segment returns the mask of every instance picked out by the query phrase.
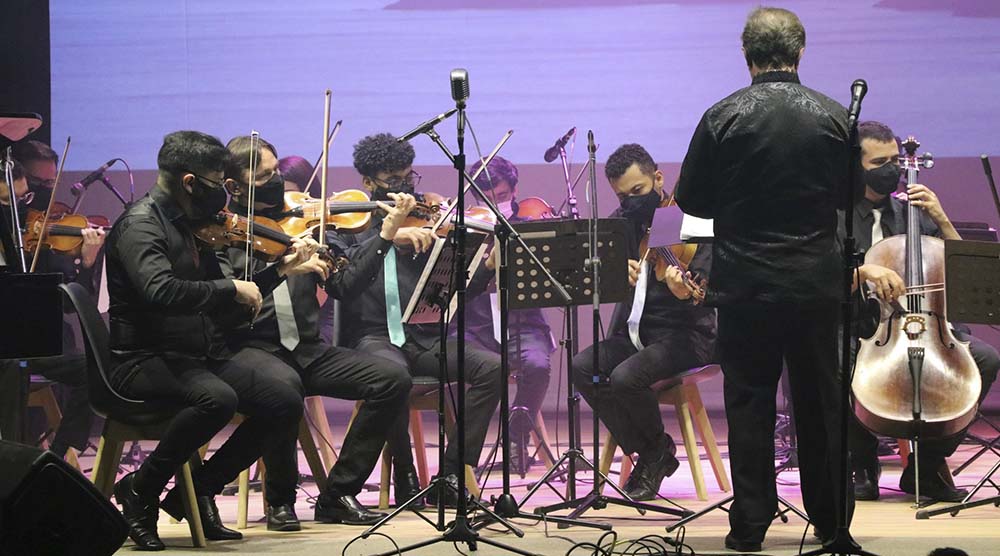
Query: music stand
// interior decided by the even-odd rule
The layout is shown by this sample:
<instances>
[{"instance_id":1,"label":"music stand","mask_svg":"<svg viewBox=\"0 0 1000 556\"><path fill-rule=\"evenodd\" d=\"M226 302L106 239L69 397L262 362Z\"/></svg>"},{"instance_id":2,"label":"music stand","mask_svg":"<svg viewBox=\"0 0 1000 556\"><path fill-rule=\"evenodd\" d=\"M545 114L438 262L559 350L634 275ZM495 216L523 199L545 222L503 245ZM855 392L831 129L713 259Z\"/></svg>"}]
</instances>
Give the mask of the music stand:
<instances>
[{"instance_id":1,"label":"music stand","mask_svg":"<svg viewBox=\"0 0 1000 556\"><path fill-rule=\"evenodd\" d=\"M973 324L1000 325L1000 244L990 242L945 240L945 251L946 312L949 321ZM992 477L1000 468L999 459L960 503L931 510L919 510L916 515L916 519L925 519L946 513L954 517L962 510L992 504L1000 508L1000 495L976 501L969 501L987 483L1000 492Z\"/></svg>"},{"instance_id":2,"label":"music stand","mask_svg":"<svg viewBox=\"0 0 1000 556\"><path fill-rule=\"evenodd\" d=\"M444 462L447 436L445 429L445 390L447 382L447 362L444 352L448 327L456 305L456 289L452 283L453 277L461 275L468 276L470 281L481 263L487 246L485 233L467 232L465 240L467 246L473 254L460 267L466 270L468 274L456 273L457 263L456 252L454 248L455 232L451 231L447 238L437 238L401 320L408 324L440 324L441 350L439 357L440 373L438 379L438 456L440 462ZM402 512L411 510L439 531L445 531L445 490L455 491L457 497L462 498L466 495L459 491L442 474L432 479L428 485L403 503L397 502L397 508L362 533L361 538L365 539ZM433 522L412 507L417 501L422 500L433 490L438 490L437 523ZM519 537L525 536L522 531L499 516L479 500L469 500L470 503ZM407 551L440 542L443 538L436 538L406 547L401 551ZM533 553L513 548L505 547L512 551L529 556ZM490 545L496 541L479 539ZM458 421L455 426L464 427L464 423Z\"/></svg>"}]
</instances>

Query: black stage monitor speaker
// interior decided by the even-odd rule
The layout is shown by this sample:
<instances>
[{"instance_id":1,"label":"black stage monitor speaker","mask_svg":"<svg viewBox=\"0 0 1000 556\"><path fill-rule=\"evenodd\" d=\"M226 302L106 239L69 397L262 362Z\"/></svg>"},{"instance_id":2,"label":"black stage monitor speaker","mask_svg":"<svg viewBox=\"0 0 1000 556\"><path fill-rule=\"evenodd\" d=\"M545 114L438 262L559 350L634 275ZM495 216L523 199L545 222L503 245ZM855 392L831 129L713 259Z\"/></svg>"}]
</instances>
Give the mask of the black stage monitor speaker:
<instances>
[{"instance_id":1,"label":"black stage monitor speaker","mask_svg":"<svg viewBox=\"0 0 1000 556\"><path fill-rule=\"evenodd\" d=\"M129 528L118 510L81 474L52 453L27 446L0 440L0 556L52 556L59 555L100 556L113 554L125 541Z\"/></svg>"}]
</instances>

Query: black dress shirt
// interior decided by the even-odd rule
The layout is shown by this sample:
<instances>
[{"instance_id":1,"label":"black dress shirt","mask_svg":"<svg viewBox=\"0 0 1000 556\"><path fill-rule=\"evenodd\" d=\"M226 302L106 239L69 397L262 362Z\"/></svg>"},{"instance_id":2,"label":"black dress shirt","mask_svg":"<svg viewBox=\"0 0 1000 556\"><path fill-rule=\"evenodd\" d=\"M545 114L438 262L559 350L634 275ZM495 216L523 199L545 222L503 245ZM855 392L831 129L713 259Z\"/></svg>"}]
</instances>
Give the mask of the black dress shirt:
<instances>
[{"instance_id":1,"label":"black dress shirt","mask_svg":"<svg viewBox=\"0 0 1000 556\"><path fill-rule=\"evenodd\" d=\"M184 213L168 193L156 185L148 194L126 210L115 223L106 242L110 324L112 353L119 361L153 354L168 354L178 356L224 358L227 353L213 321L213 314L238 309L233 281L222 276L216 253L197 244Z\"/></svg>"},{"instance_id":2,"label":"black dress shirt","mask_svg":"<svg viewBox=\"0 0 1000 556\"><path fill-rule=\"evenodd\" d=\"M739 90L710 108L703 116L693 136L683 164L676 192L676 201L687 214L714 219L713 268L707 302L718 306L748 301L785 302L839 298L841 278L839 259L836 247L837 207L843 205L843 188L848 182L848 138L846 110L835 101L800 84L796 73L770 72L757 75L749 87Z\"/></svg>"},{"instance_id":3,"label":"black dress shirt","mask_svg":"<svg viewBox=\"0 0 1000 556\"><path fill-rule=\"evenodd\" d=\"M694 304L691 299L680 300L671 292L667 284L657 279L651 273L647 281L646 294L639 330L640 339L645 346L664 336L666 331L679 329L695 331L701 335L705 341L714 340L716 333L716 313L713 308ZM613 334L621 334L628 335L628 318L633 307L635 288L626 301L617 304L612 315L609 331ZM712 259L711 247L707 245L700 245L688 267L689 271L701 277L708 277L711 271ZM627 243L629 247L629 258L636 260L640 259L639 242L649 226L643 226L632 231ZM616 210L610 218L621 218L620 210Z\"/></svg>"},{"instance_id":4,"label":"black dress shirt","mask_svg":"<svg viewBox=\"0 0 1000 556\"><path fill-rule=\"evenodd\" d=\"M388 339L384 273L380 267L360 295L343 301L342 323L345 329L341 332L344 343L349 346L355 345L361 338L369 336ZM393 247L396 251L397 280L401 309L404 313L429 257L429 253L414 255L412 250ZM367 241L381 232L382 220L373 215L372 224L367 231L357 234L339 236L338 243L350 260L354 260ZM440 337L440 326L436 324L413 325L404 323L403 328L407 341L411 341L425 348L431 348ZM492 275L482 263L467 287L467 300L485 290Z\"/></svg>"},{"instance_id":5,"label":"black dress shirt","mask_svg":"<svg viewBox=\"0 0 1000 556\"><path fill-rule=\"evenodd\" d=\"M320 306L317 297L317 288L323 281L314 273L288 276L285 280L287 284L299 337L299 343L291 354L300 366L305 367L326 353L330 346L321 339L319 327ZM381 271L384 257L392 244L375 233L359 244L353 251L353 256L346 267L330 275L325 285L326 292L332 298L350 301L360 295L371 283L374 276ZM273 352L284 350L280 343L281 339L272 293L275 285L262 290L264 304L252 327L244 320L241 325L227 332L227 339L232 347L247 345ZM224 275L236 276L244 268L245 250L241 248L228 248L225 253L226 259L222 264ZM343 242L332 232L327 235L329 245L335 253ZM255 259L256 270L261 271L270 267L259 259Z\"/></svg>"}]
</instances>

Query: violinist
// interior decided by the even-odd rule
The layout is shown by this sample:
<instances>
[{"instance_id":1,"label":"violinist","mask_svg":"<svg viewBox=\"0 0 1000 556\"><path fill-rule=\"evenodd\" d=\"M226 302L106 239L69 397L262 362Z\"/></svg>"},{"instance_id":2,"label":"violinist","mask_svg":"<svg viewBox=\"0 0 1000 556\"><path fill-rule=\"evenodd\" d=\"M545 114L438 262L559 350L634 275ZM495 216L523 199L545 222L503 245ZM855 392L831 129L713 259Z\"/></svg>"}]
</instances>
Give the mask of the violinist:
<instances>
[{"instance_id":1,"label":"violinist","mask_svg":"<svg viewBox=\"0 0 1000 556\"><path fill-rule=\"evenodd\" d=\"M361 351L330 345L320 338L318 322L320 309L316 286L324 286L329 297L348 301L357 297L379 270L401 223L415 204L412 196L401 193L388 196L397 203L393 209L381 204L386 213L380 233L367 239L355 249L348 265L338 271L316 253L308 262L292 270L286 280L264 298L264 305L252 327L245 325L227 334L231 345L256 348L273 365L300 379L295 386L303 396L315 395L364 401L357 414L315 507L315 521L369 526L385 514L369 510L356 499L377 462L390 426L404 409L412 381L406 367ZM253 182L256 215L280 219L286 182L279 168L276 147L262 139L256 140L256 176L250 177L251 137L245 136L233 138L226 146L231 155L226 171L227 183L235 193L228 208L239 214L247 214L247 190ZM294 508L298 475L296 443L298 425L290 426L265 454L266 475L267 529L280 531L301 530ZM234 246L225 250L224 273L231 276L242 273L246 259L244 248ZM267 266L262 261L254 260L255 272ZM331 242L337 234L328 232Z\"/></svg>"},{"instance_id":2,"label":"violinist","mask_svg":"<svg viewBox=\"0 0 1000 556\"><path fill-rule=\"evenodd\" d=\"M669 201L663 194L664 177L649 153L639 144L625 144L610 155L605 166L605 176L622 205L610 216L624 218L629 222L629 280L634 289L632 299L615 307L607 339L600 342L601 367L598 371L607 384L596 397L599 417L627 454L638 453L638 461L624 489L631 498L642 501L655 499L664 478L673 474L679 466L674 441L664 429L658 402L650 386L681 371L710 363L714 359L715 310L694 303L691 290L684 282L678 267L668 267L662 281L654 275L649 261L640 263L639 241L651 226L655 210ZM595 403L592 346L573 358L574 384L590 405ZM711 262L710 249L699 246L689 270L707 275ZM634 295L640 288L645 288L645 296Z\"/></svg>"},{"instance_id":3,"label":"violinist","mask_svg":"<svg viewBox=\"0 0 1000 556\"><path fill-rule=\"evenodd\" d=\"M63 324L63 356L29 360L24 362L0 360L0 374L5 376L0 382L28 380L28 373L40 375L64 388L67 395L62 409L63 417L48 449L60 457L66 457L70 450L83 451L87 446L94 415L90 407L87 383L86 358L76 341L74 330L68 319ZM96 297L98 278L94 269L104 238L103 230L83 229L86 260L44 250L39 257L38 272L61 272L65 282L78 282ZM31 180L28 170L48 171L42 161L32 160L29 166L16 161L13 170L14 188L19 204L19 220L23 228L28 219L32 198L38 195L31 190ZM4 174L0 170L0 214L0 235L5 236L0 248L0 259L4 259L9 248L11 257L15 256L8 223L10 197ZM18 411L17 404L3 404L0 417L5 439L20 436L9 433L20 429L20 417L12 412ZM18 392L17 388L1 388L6 392ZM55 163L50 161L51 171L55 171ZM29 262L32 255L25 252Z\"/></svg>"},{"instance_id":4,"label":"violinist","mask_svg":"<svg viewBox=\"0 0 1000 556\"><path fill-rule=\"evenodd\" d=\"M285 191L303 191L307 185L314 172L314 167L310 162L301 156L293 155L282 157L278 162L278 168L284 177Z\"/></svg>"},{"instance_id":5,"label":"violinist","mask_svg":"<svg viewBox=\"0 0 1000 556\"><path fill-rule=\"evenodd\" d=\"M344 303L343 321L354 325L344 331L347 345L368 353L386 358L409 369L410 375L438 377L440 372L438 358L441 340L438 325L412 325L402 323L402 308L410 299L436 237L428 228L409 227L400 229L395 235L394 244L375 278L363 292L349 303ZM472 346L466 346L465 375L469 390L466 399L466 460L458 461L454 432L450 435L441 473L457 488L457 473L463 472L463 464L477 465L491 419L498 405L501 385L499 381L500 359L495 353ZM413 169L414 149L408 142L400 142L391 134L383 133L362 138L354 147L353 162L373 200L388 200L391 193L413 193L420 177ZM396 504L403 503L419 490L408 430L408 411L402 411L393 426L388 441L392 453ZM365 241L381 232L386 222L375 215L369 229L359 234L342 237L349 254L363 247ZM490 259L469 283L469 297L486 288L492 273L484 269L492 266ZM454 340L448 340L447 348L449 380L454 380L456 350ZM458 501L450 489L445 502L452 505ZM437 500L432 495L427 501L433 505Z\"/></svg>"},{"instance_id":6,"label":"violinist","mask_svg":"<svg viewBox=\"0 0 1000 556\"><path fill-rule=\"evenodd\" d=\"M511 418L511 469L524 475L533 463L526 458L525 447L527 436L544 400L550 379L550 357L555 348L550 329L540 308L511 311L508 320L509 347L512 372L517 378L517 393L511 404L512 408L525 408L529 420ZM518 169L514 164L496 155L477 177L476 183L507 218L514 222L522 220L516 215L517 205ZM469 344L499 354L499 317L496 293L492 289L468 300L465 325ZM474 174L482 163L477 161L469 170Z\"/></svg>"},{"instance_id":7,"label":"violinist","mask_svg":"<svg viewBox=\"0 0 1000 556\"><path fill-rule=\"evenodd\" d=\"M246 417L224 444L192 474L197 504L206 537L211 540L239 539L242 535L223 526L213 497L298 424L304 411L299 377L285 365L273 365L271 354L251 348L228 349L215 322L219 315L237 312L249 319L262 309L261 289L272 289L289 271L310 258L318 245L310 240L294 240L291 251L251 281L223 277L216 252L196 242L192 229L216 215L228 202L222 181L229 153L217 138L195 131L180 131L167 134L159 151L157 182L148 194L130 206L114 224L107 241L107 264L110 307L111 387L128 398L168 403L178 408L157 445L135 472L127 474L115 485L114 494L130 527L130 535L141 550L164 550L156 529L159 507L180 520L184 515L182 498L176 487L160 502L159 496L178 468L228 424L237 411Z\"/></svg>"},{"instance_id":8,"label":"violinist","mask_svg":"<svg viewBox=\"0 0 1000 556\"><path fill-rule=\"evenodd\" d=\"M854 205L854 235L859 249L865 251L883 238L907 233L906 203L893 195L901 184L901 171L899 163L900 148L897 138L889 127L875 120L859 123L859 138L862 151L862 165L864 170L865 196ZM954 487L946 461L957 449L964 437L964 432L949 439L920 441L920 494L938 501L959 502L967 495L967 490ZM857 500L876 500L879 496L878 482L881 471L877 456L878 439L853 419L849 437L855 496ZM942 207L935 193L925 185L914 184L906 191L909 201L921 208L921 234L946 239L961 239ZM994 347L971 335L967 327L955 326L952 331L958 340L970 342L969 349L980 371L982 387L979 403L987 395L1000 367L1000 357ZM894 270L871 263L860 265L858 272L860 282L876 296L888 302L905 294L905 282ZM916 492L912 452L909 461L900 478L899 488L910 495ZM842 219L839 232L841 238L846 236ZM877 314L861 316L878 322Z\"/></svg>"}]
</instances>

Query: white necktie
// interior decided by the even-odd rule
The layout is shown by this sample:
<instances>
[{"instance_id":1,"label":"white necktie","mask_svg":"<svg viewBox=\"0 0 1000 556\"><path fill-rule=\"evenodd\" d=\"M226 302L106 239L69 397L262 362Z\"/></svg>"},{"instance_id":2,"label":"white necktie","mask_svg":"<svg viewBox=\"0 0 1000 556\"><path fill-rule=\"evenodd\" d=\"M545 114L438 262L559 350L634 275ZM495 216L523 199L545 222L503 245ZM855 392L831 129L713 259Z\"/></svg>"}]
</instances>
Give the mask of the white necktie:
<instances>
[{"instance_id":1,"label":"white necktie","mask_svg":"<svg viewBox=\"0 0 1000 556\"><path fill-rule=\"evenodd\" d=\"M110 305L110 299L108 289L108 283L106 267L106 256L102 258L102 264L100 274L100 281L98 291L98 311L101 313L107 313Z\"/></svg>"},{"instance_id":2,"label":"white necktie","mask_svg":"<svg viewBox=\"0 0 1000 556\"><path fill-rule=\"evenodd\" d=\"M636 349L641 350L644 349L639 336L639 325L642 317L646 295L648 276L648 262L644 261L641 266L636 285L635 290L632 308L627 322L629 337Z\"/></svg>"},{"instance_id":3,"label":"white necktie","mask_svg":"<svg viewBox=\"0 0 1000 556\"><path fill-rule=\"evenodd\" d=\"M500 320L498 300L498 292L493 292L489 294L491 310L493 333L494 338L499 345L500 342Z\"/></svg>"},{"instance_id":4,"label":"white necktie","mask_svg":"<svg viewBox=\"0 0 1000 556\"><path fill-rule=\"evenodd\" d=\"M874 245L883 239L883 232L881 224L882 209L873 209L872 212L874 217L874 221L872 229L872 239L871 244Z\"/></svg>"},{"instance_id":5,"label":"white necktie","mask_svg":"<svg viewBox=\"0 0 1000 556\"><path fill-rule=\"evenodd\" d=\"M298 344L300 339L295 319L288 286L287 280L281 283L272 293L275 309L279 332L281 345L292 352Z\"/></svg>"}]
</instances>

